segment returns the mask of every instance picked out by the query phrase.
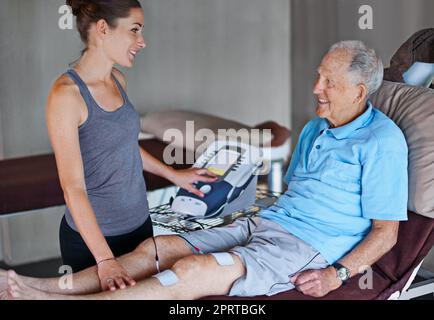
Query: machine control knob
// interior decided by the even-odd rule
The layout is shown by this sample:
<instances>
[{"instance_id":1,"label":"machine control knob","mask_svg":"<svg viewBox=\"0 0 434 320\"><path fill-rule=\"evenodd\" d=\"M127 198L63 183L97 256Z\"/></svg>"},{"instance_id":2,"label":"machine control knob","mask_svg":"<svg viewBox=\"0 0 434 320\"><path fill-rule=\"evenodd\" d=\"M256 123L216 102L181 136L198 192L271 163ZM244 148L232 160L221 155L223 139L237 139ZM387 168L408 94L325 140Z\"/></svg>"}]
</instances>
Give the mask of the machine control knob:
<instances>
[{"instance_id":1,"label":"machine control knob","mask_svg":"<svg viewBox=\"0 0 434 320\"><path fill-rule=\"evenodd\" d=\"M207 194L211 191L212 187L209 185L204 185L199 189L202 193Z\"/></svg>"}]
</instances>

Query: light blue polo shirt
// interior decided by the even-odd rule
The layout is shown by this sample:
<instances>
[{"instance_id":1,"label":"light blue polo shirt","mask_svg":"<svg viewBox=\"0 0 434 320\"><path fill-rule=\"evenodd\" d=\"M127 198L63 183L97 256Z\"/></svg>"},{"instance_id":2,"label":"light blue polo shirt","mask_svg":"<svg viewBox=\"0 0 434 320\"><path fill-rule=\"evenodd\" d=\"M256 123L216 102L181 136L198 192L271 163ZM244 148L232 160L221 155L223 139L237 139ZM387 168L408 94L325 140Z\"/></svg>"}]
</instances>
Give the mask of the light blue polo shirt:
<instances>
[{"instance_id":1,"label":"light blue polo shirt","mask_svg":"<svg viewBox=\"0 0 434 320\"><path fill-rule=\"evenodd\" d=\"M372 220L407 220L408 179L407 170L408 151L404 135L394 122L368 102L368 109L352 122L344 126L331 129L327 119L316 118L310 121L303 129L292 157L291 163L285 178L289 188L277 201L274 205L262 211L260 215L265 218L276 222L283 226L286 230L309 244L318 251L332 264L350 252L370 231Z\"/></svg>"}]
</instances>

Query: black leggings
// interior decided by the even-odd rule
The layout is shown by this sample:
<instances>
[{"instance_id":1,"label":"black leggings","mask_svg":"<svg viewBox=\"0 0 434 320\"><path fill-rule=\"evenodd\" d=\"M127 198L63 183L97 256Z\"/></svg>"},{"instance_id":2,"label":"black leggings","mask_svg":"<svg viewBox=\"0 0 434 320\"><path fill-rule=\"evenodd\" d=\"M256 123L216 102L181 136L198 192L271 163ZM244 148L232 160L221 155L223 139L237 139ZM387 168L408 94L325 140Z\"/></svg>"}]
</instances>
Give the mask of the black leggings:
<instances>
[{"instance_id":1,"label":"black leggings","mask_svg":"<svg viewBox=\"0 0 434 320\"><path fill-rule=\"evenodd\" d=\"M79 233L72 229L67 223L65 217L63 217L60 227L59 235L61 252L63 264L71 267L74 273L78 272L87 268L95 265L96 261ZM138 245L148 238L153 237L152 221L149 217L144 224L130 233L124 235L104 237L106 240L113 253L116 257L129 253L136 249Z\"/></svg>"}]
</instances>

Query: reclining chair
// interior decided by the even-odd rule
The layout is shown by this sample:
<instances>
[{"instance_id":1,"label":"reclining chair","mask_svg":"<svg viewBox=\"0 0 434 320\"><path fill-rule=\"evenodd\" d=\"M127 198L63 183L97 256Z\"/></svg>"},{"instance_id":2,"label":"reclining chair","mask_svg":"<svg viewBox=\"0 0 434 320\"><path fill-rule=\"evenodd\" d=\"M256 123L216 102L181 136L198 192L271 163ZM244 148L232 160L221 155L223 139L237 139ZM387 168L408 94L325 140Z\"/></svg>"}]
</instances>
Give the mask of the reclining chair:
<instances>
[{"instance_id":1,"label":"reclining chair","mask_svg":"<svg viewBox=\"0 0 434 320\"><path fill-rule=\"evenodd\" d=\"M417 62L434 64L434 28L419 30L407 40L397 51L390 62L390 67L385 70L383 86L370 98L374 105L393 120L402 130L406 138L409 149L409 188L408 221L400 223L397 243L392 250L375 263L372 269L372 289L361 289L359 283L364 281L364 275L359 275L350 279L346 285L322 298L324 300L361 300L374 299L378 300L393 299L407 300L416 297L434 293L434 278L432 274L427 273L429 279L415 284L413 282L420 269L424 259L434 245L434 89L434 82L429 89L405 85L405 73ZM255 297L254 299L287 299L309 300L314 298L306 296L296 290L292 290L270 297Z\"/></svg>"},{"instance_id":2,"label":"reclining chair","mask_svg":"<svg viewBox=\"0 0 434 320\"><path fill-rule=\"evenodd\" d=\"M400 223L397 245L372 266L372 289L362 289L358 282L364 282L364 275L359 275L350 279L346 285L320 299L331 300L409 299L434 292L434 279L427 280L422 283L411 285L424 259L434 244L434 90L425 88L415 87L393 82L385 81L380 90L371 97L373 104L392 119L402 130L406 138L409 150L409 186L408 221ZM296 300L309 300L314 298L306 296L294 289L271 297L255 297L251 299ZM207 297L207 299L230 299L227 297Z\"/></svg>"}]
</instances>

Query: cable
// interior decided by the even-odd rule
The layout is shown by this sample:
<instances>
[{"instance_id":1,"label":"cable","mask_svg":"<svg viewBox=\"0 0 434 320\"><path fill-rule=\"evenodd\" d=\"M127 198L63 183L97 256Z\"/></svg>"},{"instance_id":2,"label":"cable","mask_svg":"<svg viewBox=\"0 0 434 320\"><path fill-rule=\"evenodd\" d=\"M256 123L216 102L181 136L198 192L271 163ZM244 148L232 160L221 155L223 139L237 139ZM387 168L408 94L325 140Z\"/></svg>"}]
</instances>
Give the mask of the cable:
<instances>
[{"instance_id":1,"label":"cable","mask_svg":"<svg viewBox=\"0 0 434 320\"><path fill-rule=\"evenodd\" d=\"M178 235L180 237L184 240L192 247L195 252L195 253L199 254L203 254L203 252L197 247L193 245L190 241L183 237Z\"/></svg>"},{"instance_id":2,"label":"cable","mask_svg":"<svg viewBox=\"0 0 434 320\"><path fill-rule=\"evenodd\" d=\"M288 282L280 283L276 283L271 286L269 290L269 292L271 291L274 286L279 285L286 285L290 283L291 281L290 279L296 274L300 272L305 268L316 258L320 255L320 253L316 253L314 257L310 259L310 261L305 264L305 265L295 272L289 275L288 276L289 280Z\"/></svg>"},{"instance_id":3,"label":"cable","mask_svg":"<svg viewBox=\"0 0 434 320\"><path fill-rule=\"evenodd\" d=\"M160 273L160 269L159 260L157 247L155 239L155 237L152 237L154 243L155 251L155 259L156 263L157 273Z\"/></svg>"}]
</instances>

